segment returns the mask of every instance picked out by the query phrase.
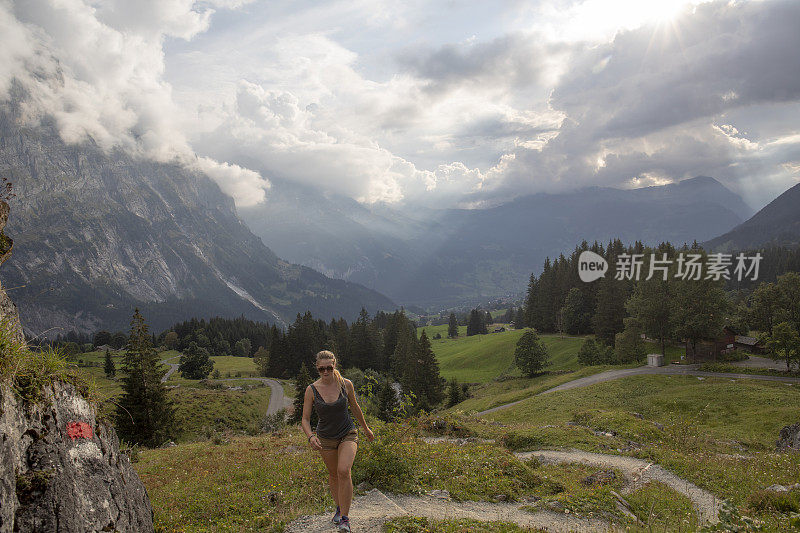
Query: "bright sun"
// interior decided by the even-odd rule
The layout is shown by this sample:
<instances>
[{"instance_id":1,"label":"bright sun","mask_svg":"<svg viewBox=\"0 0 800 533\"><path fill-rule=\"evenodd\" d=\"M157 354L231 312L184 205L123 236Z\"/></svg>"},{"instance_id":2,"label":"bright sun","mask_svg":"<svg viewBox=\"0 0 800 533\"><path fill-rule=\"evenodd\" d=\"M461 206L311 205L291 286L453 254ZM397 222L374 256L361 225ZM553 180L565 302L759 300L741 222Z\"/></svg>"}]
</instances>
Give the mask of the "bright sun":
<instances>
[{"instance_id":1,"label":"bright sun","mask_svg":"<svg viewBox=\"0 0 800 533\"><path fill-rule=\"evenodd\" d=\"M685 10L709 0L587 0L574 4L566 11L556 10L549 12L557 26L559 37L566 40L605 39L611 38L617 31L634 29L646 24L668 24Z\"/></svg>"}]
</instances>

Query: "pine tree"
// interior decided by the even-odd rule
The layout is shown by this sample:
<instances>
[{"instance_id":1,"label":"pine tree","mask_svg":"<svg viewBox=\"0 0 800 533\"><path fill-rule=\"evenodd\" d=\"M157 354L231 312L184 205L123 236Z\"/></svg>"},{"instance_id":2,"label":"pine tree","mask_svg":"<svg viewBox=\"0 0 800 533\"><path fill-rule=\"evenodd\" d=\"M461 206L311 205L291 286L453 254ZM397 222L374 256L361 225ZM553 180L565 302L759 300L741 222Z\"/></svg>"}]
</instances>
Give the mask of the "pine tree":
<instances>
[{"instance_id":1,"label":"pine tree","mask_svg":"<svg viewBox=\"0 0 800 533\"><path fill-rule=\"evenodd\" d=\"M396 408L398 404L396 392L390 380L386 379L379 386L377 394L378 418L386 422L394 420L396 413Z\"/></svg>"},{"instance_id":2,"label":"pine tree","mask_svg":"<svg viewBox=\"0 0 800 533\"><path fill-rule=\"evenodd\" d=\"M382 351L380 335L370 319L366 310L362 308L359 317L350 330L350 337L348 343L348 351L346 360L349 365L358 367L362 369L372 368L380 371L388 363L382 360Z\"/></svg>"},{"instance_id":3,"label":"pine tree","mask_svg":"<svg viewBox=\"0 0 800 533\"><path fill-rule=\"evenodd\" d=\"M579 288L573 286L568 293L563 308L563 328L565 332L571 335L575 335L585 333L588 329L588 324L590 316L586 308L583 294Z\"/></svg>"},{"instance_id":4,"label":"pine tree","mask_svg":"<svg viewBox=\"0 0 800 533\"><path fill-rule=\"evenodd\" d=\"M522 329L527 326L525 326L524 310L521 306L517 311L515 317L513 321L515 329Z\"/></svg>"},{"instance_id":5,"label":"pine tree","mask_svg":"<svg viewBox=\"0 0 800 533\"><path fill-rule=\"evenodd\" d=\"M444 389L446 381L440 377L439 366L429 340L425 331L423 330L417 343L414 370L414 377L411 389L416 395L419 408L429 411L440 403L444 396Z\"/></svg>"},{"instance_id":6,"label":"pine tree","mask_svg":"<svg viewBox=\"0 0 800 533\"><path fill-rule=\"evenodd\" d=\"M455 315L452 311L449 317L448 328L448 338L456 338L458 335L458 323Z\"/></svg>"},{"instance_id":7,"label":"pine tree","mask_svg":"<svg viewBox=\"0 0 800 533\"><path fill-rule=\"evenodd\" d=\"M116 372L116 368L112 358L109 350L107 348L105 351L104 370L106 377L110 378L114 378Z\"/></svg>"},{"instance_id":8,"label":"pine tree","mask_svg":"<svg viewBox=\"0 0 800 533\"><path fill-rule=\"evenodd\" d=\"M268 350L262 346L256 352L253 357L253 360L257 367L259 372L259 376L268 376L267 372L269 371L270 354Z\"/></svg>"},{"instance_id":9,"label":"pine tree","mask_svg":"<svg viewBox=\"0 0 800 533\"><path fill-rule=\"evenodd\" d=\"M119 402L116 416L117 429L122 437L131 442L147 446L157 446L177 434L174 406L167 396L167 391L160 379L164 373L148 332L148 327L138 309L136 309L131 322L131 328L123 363L123 369L127 375L123 380L123 395Z\"/></svg>"},{"instance_id":10,"label":"pine tree","mask_svg":"<svg viewBox=\"0 0 800 533\"><path fill-rule=\"evenodd\" d=\"M305 392L309 385L314 382L309 373L308 368L305 363L302 363L299 372L295 378L295 397L293 405L293 412L289 420L295 423L299 423L302 418L302 414L305 398ZM317 414L313 407L312 402L312 410L310 420L313 428L317 422Z\"/></svg>"},{"instance_id":11,"label":"pine tree","mask_svg":"<svg viewBox=\"0 0 800 533\"><path fill-rule=\"evenodd\" d=\"M452 407L463 401L462 393L462 389L456 378L452 378L449 382L448 386L447 395L448 398L447 403L447 408Z\"/></svg>"}]
</instances>

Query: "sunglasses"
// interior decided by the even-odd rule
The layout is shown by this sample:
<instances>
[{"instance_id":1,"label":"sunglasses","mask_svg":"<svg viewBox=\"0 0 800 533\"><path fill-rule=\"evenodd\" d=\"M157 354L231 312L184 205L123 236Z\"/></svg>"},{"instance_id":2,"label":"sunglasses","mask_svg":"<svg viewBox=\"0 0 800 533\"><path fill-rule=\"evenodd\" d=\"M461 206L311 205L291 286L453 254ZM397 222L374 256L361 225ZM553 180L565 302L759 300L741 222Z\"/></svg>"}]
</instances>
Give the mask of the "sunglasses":
<instances>
[{"instance_id":1,"label":"sunglasses","mask_svg":"<svg viewBox=\"0 0 800 533\"><path fill-rule=\"evenodd\" d=\"M333 366L324 366L322 367L317 367L317 370L320 372L318 373L328 372L332 372L334 368Z\"/></svg>"}]
</instances>

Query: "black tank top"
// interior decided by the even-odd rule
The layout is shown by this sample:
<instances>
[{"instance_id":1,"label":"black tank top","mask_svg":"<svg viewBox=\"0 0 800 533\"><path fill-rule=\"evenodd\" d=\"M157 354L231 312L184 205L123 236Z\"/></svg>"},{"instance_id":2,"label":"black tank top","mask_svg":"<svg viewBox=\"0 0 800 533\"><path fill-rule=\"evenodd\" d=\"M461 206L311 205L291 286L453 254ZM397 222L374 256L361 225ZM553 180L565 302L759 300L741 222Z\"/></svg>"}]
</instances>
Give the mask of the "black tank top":
<instances>
[{"instance_id":1,"label":"black tank top","mask_svg":"<svg viewBox=\"0 0 800 533\"><path fill-rule=\"evenodd\" d=\"M314 406L318 415L318 423L316 431L319 436L323 438L336 439L342 438L354 429L355 425L348 410L348 400L344 387L340 390L340 394L336 401L327 404L313 384L310 384L315 396Z\"/></svg>"}]
</instances>

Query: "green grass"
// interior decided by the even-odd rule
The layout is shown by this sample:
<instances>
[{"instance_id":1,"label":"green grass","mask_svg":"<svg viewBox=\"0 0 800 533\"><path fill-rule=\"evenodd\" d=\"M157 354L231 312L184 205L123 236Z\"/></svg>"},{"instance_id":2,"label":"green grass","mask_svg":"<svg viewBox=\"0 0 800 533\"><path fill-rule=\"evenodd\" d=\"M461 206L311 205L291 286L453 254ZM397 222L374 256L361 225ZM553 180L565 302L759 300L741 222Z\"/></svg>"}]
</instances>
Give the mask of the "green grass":
<instances>
[{"instance_id":1,"label":"green grass","mask_svg":"<svg viewBox=\"0 0 800 533\"><path fill-rule=\"evenodd\" d=\"M626 495L625 499L629 504L633 513L644 523L644 527L633 529L644 531L696 531L698 527L697 517L690 499L666 485L657 481L651 481L641 488L630 494Z\"/></svg>"},{"instance_id":2,"label":"green grass","mask_svg":"<svg viewBox=\"0 0 800 533\"><path fill-rule=\"evenodd\" d=\"M602 372L606 370L620 368L612 366L591 366L581 368L575 371L559 373L547 373L531 378L519 377L496 381L492 381L476 385L469 390L472 397L460 403L450 410L467 411L481 411L509 403L525 399L572 380Z\"/></svg>"},{"instance_id":3,"label":"green grass","mask_svg":"<svg viewBox=\"0 0 800 533\"><path fill-rule=\"evenodd\" d=\"M383 529L384 533L506 533L535 532L544 531L536 528L523 528L513 523L500 521L486 522L470 519L435 519L423 517L413 517L407 516L393 519L386 522Z\"/></svg>"},{"instance_id":4,"label":"green grass","mask_svg":"<svg viewBox=\"0 0 800 533\"><path fill-rule=\"evenodd\" d=\"M513 366L514 352L517 342L525 330L509 330L505 332L492 333L485 335L463 336L453 339L444 338L430 341L440 366L440 374L447 380L455 378L461 382L480 383L490 381L504 374L519 375L518 370ZM541 337L547 347L552 364L547 370L570 370L577 369L577 352L582 342L580 338L563 338L553 335L545 335ZM446 326L433 326L419 329L432 329L443 328L446 335Z\"/></svg>"},{"instance_id":5,"label":"green grass","mask_svg":"<svg viewBox=\"0 0 800 533\"><path fill-rule=\"evenodd\" d=\"M284 524L300 515L318 512L333 504L324 484L327 474L319 456L310 452L302 434L297 431L280 436L234 437L226 444L214 445L209 442L199 442L170 448L141 451L140 461L134 465L146 488L154 508L156 531L172 532L282 531Z\"/></svg>"},{"instance_id":6,"label":"green grass","mask_svg":"<svg viewBox=\"0 0 800 533\"><path fill-rule=\"evenodd\" d=\"M12 334L12 325L6 316L0 319L0 382L10 385L15 392L26 400L37 402L43 399L42 389L57 380L73 384L82 396L93 403L97 401L97 392L92 386L65 357L60 351L49 348L39 351L31 351L24 340L18 339Z\"/></svg>"},{"instance_id":7,"label":"green grass","mask_svg":"<svg viewBox=\"0 0 800 533\"><path fill-rule=\"evenodd\" d=\"M251 437L232 437L222 444L214 445L209 442L185 444L170 448L141 451L141 461L134 465L146 487L154 508L157 527L164 531L276 531L302 514L314 514L332 510L333 504L326 487L327 473L318 454L310 449L299 427L294 426L281 433ZM383 424L377 421L372 425L377 437L374 443L361 443L353 469L354 485L364 481L382 490L413 494L437 489L448 490L455 500L494 500L496 495L503 494L512 501L534 496L548 500L564 498L564 487L578 486L591 469L580 465L568 468L543 467L535 461L522 462L501 446L475 443L459 446L447 443L427 444L417 439L417 423ZM595 494L608 492L606 487L580 489L585 498L592 501L605 499Z\"/></svg>"},{"instance_id":8,"label":"green grass","mask_svg":"<svg viewBox=\"0 0 800 533\"><path fill-rule=\"evenodd\" d=\"M215 356L210 358L214 364L214 370L219 370L221 378L258 377L258 370L252 358L229 356ZM185 386L189 386L198 382L201 380L191 380L183 378L178 370L170 376L166 384L179 384ZM178 363L178 359L170 363ZM168 367L164 364L165 372ZM213 370L209 377L210 379L213 374Z\"/></svg>"},{"instance_id":9,"label":"green grass","mask_svg":"<svg viewBox=\"0 0 800 533\"><path fill-rule=\"evenodd\" d=\"M595 452L628 454L658 463L680 476L743 508L752 494L774 484L790 485L800 478L800 455L774 453L774 443L782 426L797 422L797 407L800 403L800 386L751 380L678 376L635 376L580 388L530 398L516 405L485 416L492 423L463 422L479 435L498 437L513 431L520 438L532 439L542 447L561 448L577 448ZM771 517L761 514L760 518L779 530L781 517ZM592 431L612 432L612 437L598 435Z\"/></svg>"},{"instance_id":10,"label":"green grass","mask_svg":"<svg viewBox=\"0 0 800 533\"><path fill-rule=\"evenodd\" d=\"M776 376L800 378L800 372L787 372L784 370L779 370L768 368L757 368L737 366L727 363L705 363L700 365L699 370L714 372L720 372L744 374L755 375Z\"/></svg>"},{"instance_id":11,"label":"green grass","mask_svg":"<svg viewBox=\"0 0 800 533\"><path fill-rule=\"evenodd\" d=\"M271 391L270 387L260 386L248 390L206 389L182 387L169 390L169 397L175 402L177 419L182 431L182 440L191 440L207 437L214 432L256 433L268 407Z\"/></svg>"}]
</instances>

